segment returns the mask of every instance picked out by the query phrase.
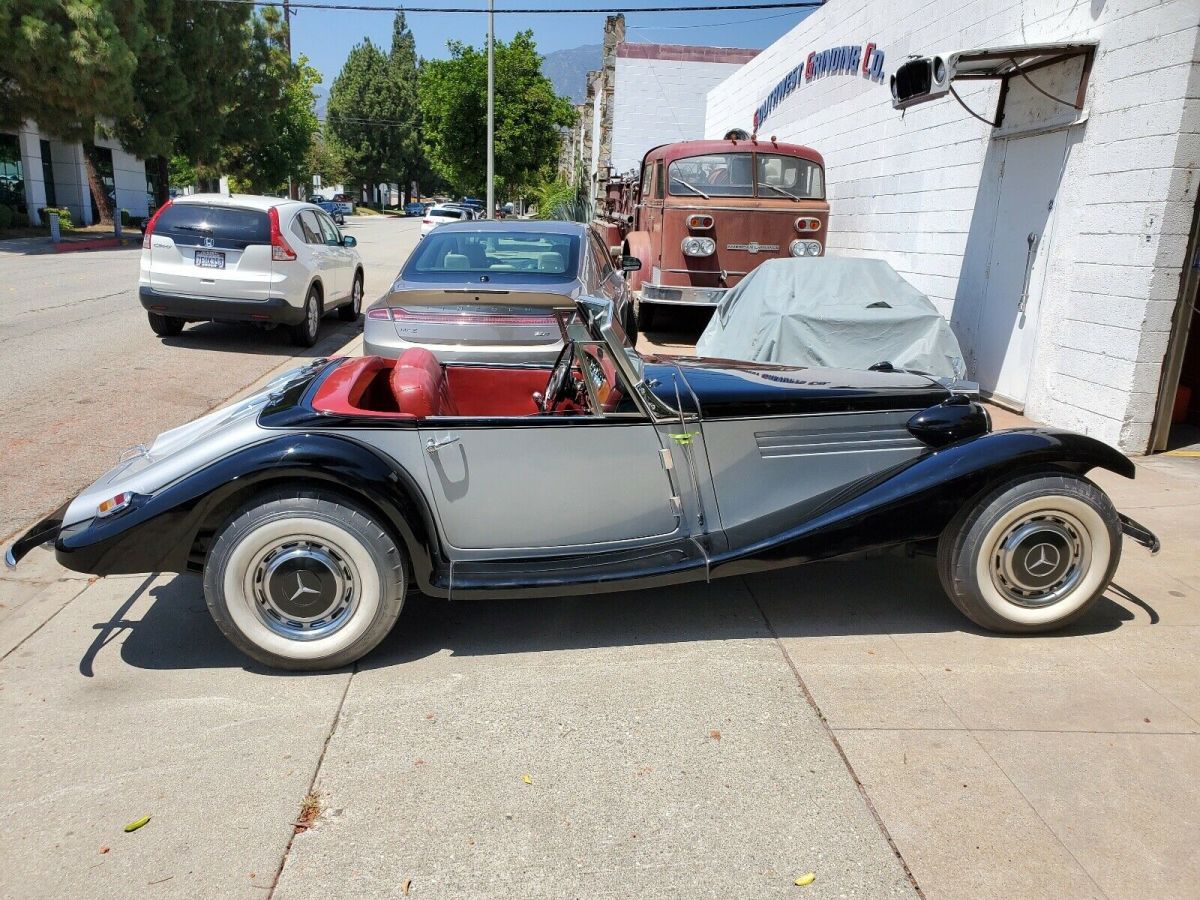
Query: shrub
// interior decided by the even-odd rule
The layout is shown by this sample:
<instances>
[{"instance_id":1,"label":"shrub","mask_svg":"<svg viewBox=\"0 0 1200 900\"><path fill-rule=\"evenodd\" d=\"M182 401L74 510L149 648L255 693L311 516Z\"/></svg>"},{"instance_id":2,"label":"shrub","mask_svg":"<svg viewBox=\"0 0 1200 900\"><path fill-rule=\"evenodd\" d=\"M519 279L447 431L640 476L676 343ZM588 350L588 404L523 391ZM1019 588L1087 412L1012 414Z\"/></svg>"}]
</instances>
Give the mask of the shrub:
<instances>
[{"instance_id":1,"label":"shrub","mask_svg":"<svg viewBox=\"0 0 1200 900\"><path fill-rule=\"evenodd\" d=\"M122 227L130 227L131 223L131 218L128 210L123 208L119 210L120 216L120 220Z\"/></svg>"},{"instance_id":2,"label":"shrub","mask_svg":"<svg viewBox=\"0 0 1200 900\"><path fill-rule=\"evenodd\" d=\"M17 211L12 206L0 205L0 229L7 229L12 225L17 216Z\"/></svg>"},{"instance_id":3,"label":"shrub","mask_svg":"<svg viewBox=\"0 0 1200 900\"><path fill-rule=\"evenodd\" d=\"M54 213L58 214L59 218L60 229L65 230L69 230L73 228L73 223L70 209L59 207L45 207L38 210L45 225L49 226L49 214Z\"/></svg>"},{"instance_id":4,"label":"shrub","mask_svg":"<svg viewBox=\"0 0 1200 900\"><path fill-rule=\"evenodd\" d=\"M140 230L144 230L144 226L146 221L146 217L138 216L128 216L128 226L134 229Z\"/></svg>"}]
</instances>

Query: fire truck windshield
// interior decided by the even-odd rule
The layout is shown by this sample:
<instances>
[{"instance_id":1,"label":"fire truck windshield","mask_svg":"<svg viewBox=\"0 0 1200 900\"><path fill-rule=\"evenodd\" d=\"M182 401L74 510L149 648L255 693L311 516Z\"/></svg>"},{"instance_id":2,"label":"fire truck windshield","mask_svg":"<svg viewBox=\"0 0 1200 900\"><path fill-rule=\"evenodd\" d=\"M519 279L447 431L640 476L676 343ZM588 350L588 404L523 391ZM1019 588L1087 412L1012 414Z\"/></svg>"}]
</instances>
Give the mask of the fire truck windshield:
<instances>
[{"instance_id":1,"label":"fire truck windshield","mask_svg":"<svg viewBox=\"0 0 1200 900\"><path fill-rule=\"evenodd\" d=\"M668 170L669 193L674 196L727 197L751 197L803 199L824 199L823 173L820 166L803 158L778 154L735 153L710 154L680 159L671 163Z\"/></svg>"}]
</instances>

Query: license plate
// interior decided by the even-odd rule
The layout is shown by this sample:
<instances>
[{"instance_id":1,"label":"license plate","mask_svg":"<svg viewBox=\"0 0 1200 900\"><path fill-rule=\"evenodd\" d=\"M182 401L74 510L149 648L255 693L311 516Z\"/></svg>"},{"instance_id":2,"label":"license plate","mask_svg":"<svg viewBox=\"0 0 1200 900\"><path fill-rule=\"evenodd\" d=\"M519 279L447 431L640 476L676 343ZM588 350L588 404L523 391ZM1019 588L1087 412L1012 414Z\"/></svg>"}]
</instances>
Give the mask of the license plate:
<instances>
[{"instance_id":1,"label":"license plate","mask_svg":"<svg viewBox=\"0 0 1200 900\"><path fill-rule=\"evenodd\" d=\"M194 262L195 266L203 268L221 269L225 269L225 253L216 251L198 250L195 253Z\"/></svg>"}]
</instances>

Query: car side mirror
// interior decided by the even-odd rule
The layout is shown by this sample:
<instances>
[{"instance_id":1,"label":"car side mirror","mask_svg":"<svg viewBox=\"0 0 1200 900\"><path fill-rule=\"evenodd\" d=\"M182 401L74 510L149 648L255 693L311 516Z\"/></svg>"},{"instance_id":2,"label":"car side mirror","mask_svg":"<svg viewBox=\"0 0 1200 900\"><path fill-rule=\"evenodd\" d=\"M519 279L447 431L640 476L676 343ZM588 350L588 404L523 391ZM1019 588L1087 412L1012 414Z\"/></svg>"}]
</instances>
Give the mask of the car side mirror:
<instances>
[{"instance_id":1,"label":"car side mirror","mask_svg":"<svg viewBox=\"0 0 1200 900\"><path fill-rule=\"evenodd\" d=\"M641 260L633 256L625 255L621 257L621 268L623 272L630 272L639 271L642 267Z\"/></svg>"},{"instance_id":2,"label":"car side mirror","mask_svg":"<svg viewBox=\"0 0 1200 900\"><path fill-rule=\"evenodd\" d=\"M355 237L348 235L342 236L342 244L344 247L351 248L356 247L357 241Z\"/></svg>"}]
</instances>

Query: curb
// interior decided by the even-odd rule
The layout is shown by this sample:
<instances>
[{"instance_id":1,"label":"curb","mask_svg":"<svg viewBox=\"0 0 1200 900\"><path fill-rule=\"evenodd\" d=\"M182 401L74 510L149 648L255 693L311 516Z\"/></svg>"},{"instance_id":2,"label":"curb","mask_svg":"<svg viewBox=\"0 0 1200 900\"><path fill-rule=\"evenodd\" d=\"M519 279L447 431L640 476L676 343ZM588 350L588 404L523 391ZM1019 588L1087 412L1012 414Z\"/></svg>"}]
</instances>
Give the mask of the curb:
<instances>
[{"instance_id":1,"label":"curb","mask_svg":"<svg viewBox=\"0 0 1200 900\"><path fill-rule=\"evenodd\" d=\"M53 245L54 252L58 253L88 250L110 249L125 246L133 243L130 239L113 237L76 241L65 241Z\"/></svg>"}]
</instances>

